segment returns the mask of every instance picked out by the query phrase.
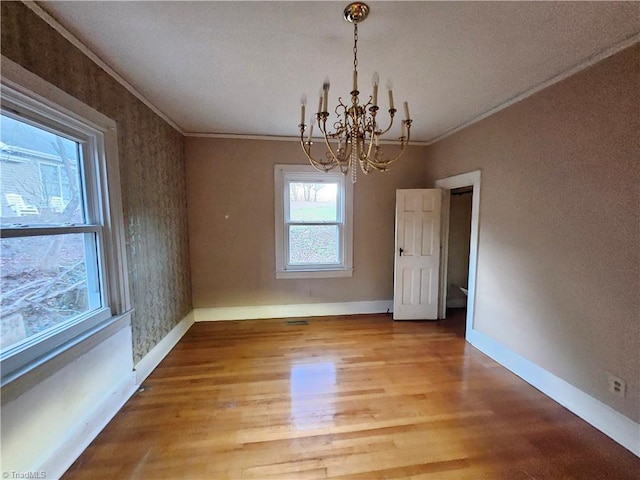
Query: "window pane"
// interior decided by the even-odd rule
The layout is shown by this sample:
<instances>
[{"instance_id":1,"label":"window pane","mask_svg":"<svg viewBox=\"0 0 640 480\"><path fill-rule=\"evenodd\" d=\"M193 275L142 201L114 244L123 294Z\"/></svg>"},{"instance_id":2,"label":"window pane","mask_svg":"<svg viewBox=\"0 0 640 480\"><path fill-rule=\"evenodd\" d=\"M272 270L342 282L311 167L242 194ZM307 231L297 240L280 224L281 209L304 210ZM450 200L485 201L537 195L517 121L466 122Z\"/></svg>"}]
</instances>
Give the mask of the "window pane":
<instances>
[{"instance_id":1,"label":"window pane","mask_svg":"<svg viewBox=\"0 0 640 480\"><path fill-rule=\"evenodd\" d=\"M1 239L1 281L2 289L0 295L1 308L0 321L1 325L0 350L4 350L12 345L75 317L100 307L100 294L97 279L97 264L95 260L95 233L13 238Z\"/></svg>"},{"instance_id":2,"label":"window pane","mask_svg":"<svg viewBox=\"0 0 640 480\"><path fill-rule=\"evenodd\" d=\"M84 223L80 174L81 149L79 143L2 114L1 118L0 133L0 160L2 172L0 179L0 217L4 227L15 224L30 225L58 225L68 223Z\"/></svg>"},{"instance_id":3,"label":"window pane","mask_svg":"<svg viewBox=\"0 0 640 480\"><path fill-rule=\"evenodd\" d=\"M336 264L340 262L339 257L339 231L337 225L293 225L289 227L289 264Z\"/></svg>"},{"instance_id":4,"label":"window pane","mask_svg":"<svg viewBox=\"0 0 640 480\"><path fill-rule=\"evenodd\" d=\"M334 222L338 221L337 198L338 184L332 183L290 182L289 187L289 217L291 221L330 221Z\"/></svg>"}]
</instances>

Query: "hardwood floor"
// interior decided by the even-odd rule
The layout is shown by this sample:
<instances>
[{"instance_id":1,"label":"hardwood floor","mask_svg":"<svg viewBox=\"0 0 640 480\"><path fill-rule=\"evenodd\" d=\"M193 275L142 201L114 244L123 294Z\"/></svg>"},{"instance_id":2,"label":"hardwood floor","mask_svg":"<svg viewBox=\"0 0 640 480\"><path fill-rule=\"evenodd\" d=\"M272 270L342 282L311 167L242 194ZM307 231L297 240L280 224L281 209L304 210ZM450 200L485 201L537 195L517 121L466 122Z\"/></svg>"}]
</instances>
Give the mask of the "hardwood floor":
<instances>
[{"instance_id":1,"label":"hardwood floor","mask_svg":"<svg viewBox=\"0 0 640 480\"><path fill-rule=\"evenodd\" d=\"M388 314L359 316L310 318L307 324L288 325L286 319L200 323L194 325L138 392L67 472L63 479L167 479L318 478L369 479L411 478L440 479L639 479L640 459L464 342L461 315L439 322L393 322Z\"/></svg>"}]
</instances>

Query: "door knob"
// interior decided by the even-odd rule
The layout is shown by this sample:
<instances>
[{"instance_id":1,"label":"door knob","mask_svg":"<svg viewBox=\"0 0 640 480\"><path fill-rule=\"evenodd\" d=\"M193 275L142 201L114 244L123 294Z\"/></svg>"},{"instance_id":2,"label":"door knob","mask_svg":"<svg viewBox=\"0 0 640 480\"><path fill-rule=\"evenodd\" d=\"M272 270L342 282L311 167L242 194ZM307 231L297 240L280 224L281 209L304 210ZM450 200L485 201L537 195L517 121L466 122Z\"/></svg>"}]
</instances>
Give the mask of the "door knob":
<instances>
[{"instance_id":1,"label":"door knob","mask_svg":"<svg viewBox=\"0 0 640 480\"><path fill-rule=\"evenodd\" d=\"M400 247L399 250L399 255L402 256L403 252L404 251L402 247Z\"/></svg>"}]
</instances>

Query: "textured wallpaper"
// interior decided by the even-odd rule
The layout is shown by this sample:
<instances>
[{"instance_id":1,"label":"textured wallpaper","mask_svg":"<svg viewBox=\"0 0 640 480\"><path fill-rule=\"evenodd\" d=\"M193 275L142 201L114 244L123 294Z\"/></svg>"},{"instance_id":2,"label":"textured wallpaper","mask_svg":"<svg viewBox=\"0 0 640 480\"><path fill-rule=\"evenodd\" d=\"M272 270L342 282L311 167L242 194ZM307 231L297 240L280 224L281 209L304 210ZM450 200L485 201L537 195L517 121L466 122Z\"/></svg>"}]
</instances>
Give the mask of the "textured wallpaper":
<instances>
[{"instance_id":1,"label":"textured wallpaper","mask_svg":"<svg viewBox=\"0 0 640 480\"><path fill-rule=\"evenodd\" d=\"M117 121L128 267L132 304L135 310L133 317L133 339L134 363L136 363L168 333L180 320L192 310L189 259L183 137L98 66L20 2L1 1L1 54L111 118Z\"/></svg>"}]
</instances>

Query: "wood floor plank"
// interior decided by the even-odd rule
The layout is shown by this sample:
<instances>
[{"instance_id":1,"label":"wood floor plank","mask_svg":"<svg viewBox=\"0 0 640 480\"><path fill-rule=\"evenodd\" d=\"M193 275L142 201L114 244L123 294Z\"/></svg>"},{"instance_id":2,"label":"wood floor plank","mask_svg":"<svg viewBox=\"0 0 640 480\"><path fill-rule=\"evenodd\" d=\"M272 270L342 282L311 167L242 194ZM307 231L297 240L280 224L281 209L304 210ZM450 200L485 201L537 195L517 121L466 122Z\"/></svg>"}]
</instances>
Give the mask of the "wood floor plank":
<instances>
[{"instance_id":1,"label":"wood floor plank","mask_svg":"<svg viewBox=\"0 0 640 480\"><path fill-rule=\"evenodd\" d=\"M449 320L434 322L393 322L389 315L340 316L308 319L308 325L288 325L283 319L202 323L195 324L106 428L66 473L64 480L96 479L240 479L247 478L324 479L328 478L357 479L413 478L418 479L640 479L640 459L470 346L462 337L464 316L456 312Z\"/></svg>"}]
</instances>

